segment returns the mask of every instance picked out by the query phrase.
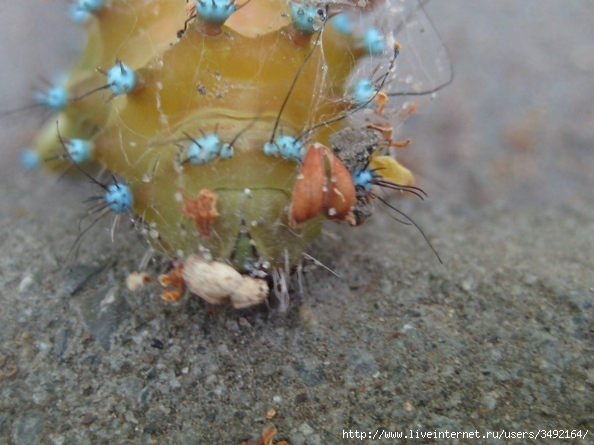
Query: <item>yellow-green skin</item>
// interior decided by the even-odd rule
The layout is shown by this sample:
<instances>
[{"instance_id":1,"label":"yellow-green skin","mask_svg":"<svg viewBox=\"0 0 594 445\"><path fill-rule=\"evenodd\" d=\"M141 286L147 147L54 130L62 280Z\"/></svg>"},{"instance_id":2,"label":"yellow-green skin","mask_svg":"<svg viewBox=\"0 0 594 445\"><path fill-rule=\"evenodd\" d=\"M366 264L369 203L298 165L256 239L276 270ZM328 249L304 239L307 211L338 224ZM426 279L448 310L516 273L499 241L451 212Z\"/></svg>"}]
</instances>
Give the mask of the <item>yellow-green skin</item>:
<instances>
[{"instance_id":1,"label":"yellow-green skin","mask_svg":"<svg viewBox=\"0 0 594 445\"><path fill-rule=\"evenodd\" d=\"M162 252L177 259L206 248L216 259L230 259L244 220L259 257L275 267L284 267L286 260L293 265L300 260L304 246L319 233L322 219L316 218L297 230L288 227L288 210L299 164L279 157L266 157L261 147L271 139L275 122L298 71L302 70L283 110L277 134L297 136L315 124L335 117L351 105L345 100L345 82L362 53L353 39L326 26L321 44L313 48L317 35L296 39L288 17L289 7L284 1L253 0L231 16L218 35L204 35L197 20L191 23L179 41L176 36L187 17L181 0L112 0L88 22L88 44L65 86L75 98L105 84L105 78L95 68L109 69L117 58L133 69L142 80L142 87L130 94L112 98L109 89L70 103L57 118L62 138L93 139L95 146L93 158L130 186L133 193L134 210L150 228L150 242ZM223 143L228 143L248 127L233 144L235 155L230 160L218 159L205 165L179 164L186 156L184 149L189 143L184 132L197 138L216 131ZM191 217L183 214L181 192L193 200L203 188L218 195L217 209L220 215L211 226L212 236L202 236ZM42 157L59 149L54 119L40 133L34 143ZM328 144L328 137L342 125L337 122L308 134L308 140Z\"/></svg>"}]
</instances>

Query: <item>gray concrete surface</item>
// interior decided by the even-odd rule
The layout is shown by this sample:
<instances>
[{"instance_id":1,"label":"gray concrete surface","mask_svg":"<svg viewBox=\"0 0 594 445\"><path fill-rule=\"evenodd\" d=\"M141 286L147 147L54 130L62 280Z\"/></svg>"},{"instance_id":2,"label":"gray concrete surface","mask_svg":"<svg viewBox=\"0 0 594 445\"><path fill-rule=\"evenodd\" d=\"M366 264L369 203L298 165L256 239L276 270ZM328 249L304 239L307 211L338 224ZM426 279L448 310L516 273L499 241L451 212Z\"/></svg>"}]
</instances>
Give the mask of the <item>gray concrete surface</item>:
<instances>
[{"instance_id":1,"label":"gray concrete surface","mask_svg":"<svg viewBox=\"0 0 594 445\"><path fill-rule=\"evenodd\" d=\"M475 2L434 0L427 9L451 52L457 80L403 126L402 133L415 139L407 154L431 199L422 203L407 201L400 205L422 226L445 261L440 265L417 232L381 214L359 230L331 226L310 251L344 278L339 279L319 270L308 275L307 296L296 298L285 317L258 311L221 310L210 316L201 302L191 298L174 305L162 302L154 286L133 294L125 289L124 278L140 261L144 244L133 232L121 230L113 246L106 227L87 237L77 268L63 276L58 271L76 233L77 219L89 190L84 184L18 168L18 151L36 130L41 116L29 113L0 120L1 147L0 188L0 373L18 369L16 375L0 379L0 444L236 444L258 437L265 426L275 426L292 445L352 443L342 431L479 431L481 436L489 431L590 430L584 441L549 439L541 443L594 443L594 216L592 195L594 176L594 4L588 1L510 0ZM76 32L63 25L62 4L23 0L0 4L0 100L3 110L25 102L37 76L58 71L75 53ZM378 443L431 443L435 440L383 440ZM483 438L444 443L502 443ZM271 421L265 418L269 408L277 411ZM534 443L526 439L504 443Z\"/></svg>"}]
</instances>

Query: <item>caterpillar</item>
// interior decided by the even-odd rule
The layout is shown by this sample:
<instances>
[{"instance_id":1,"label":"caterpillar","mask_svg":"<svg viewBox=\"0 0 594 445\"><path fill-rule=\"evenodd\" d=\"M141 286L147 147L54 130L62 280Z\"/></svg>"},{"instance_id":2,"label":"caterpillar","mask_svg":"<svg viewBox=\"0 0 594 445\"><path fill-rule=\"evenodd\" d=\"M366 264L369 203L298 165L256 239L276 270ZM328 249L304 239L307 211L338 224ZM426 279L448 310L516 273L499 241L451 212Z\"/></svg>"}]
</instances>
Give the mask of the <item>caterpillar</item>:
<instances>
[{"instance_id":1,"label":"caterpillar","mask_svg":"<svg viewBox=\"0 0 594 445\"><path fill-rule=\"evenodd\" d=\"M289 274L299 267L307 244L319 235L324 219L357 227L372 215L373 187L382 186L415 193L413 173L396 161L392 131L415 107L408 97L435 93L452 79L446 51L423 11L423 3L409 0L342 0L321 2L273 0L190 0L77 0L70 4L69 17L87 29L87 44L65 82L35 94L36 104L54 111L22 156L26 167L45 162L64 172L76 167L86 173L96 163L113 175L110 185L94 180L103 189L94 208L100 216L129 214L157 252L176 261L176 267L160 277L165 299L178 300L186 288L213 304L229 302L237 309L263 303L272 291L286 306Z\"/></svg>"}]
</instances>

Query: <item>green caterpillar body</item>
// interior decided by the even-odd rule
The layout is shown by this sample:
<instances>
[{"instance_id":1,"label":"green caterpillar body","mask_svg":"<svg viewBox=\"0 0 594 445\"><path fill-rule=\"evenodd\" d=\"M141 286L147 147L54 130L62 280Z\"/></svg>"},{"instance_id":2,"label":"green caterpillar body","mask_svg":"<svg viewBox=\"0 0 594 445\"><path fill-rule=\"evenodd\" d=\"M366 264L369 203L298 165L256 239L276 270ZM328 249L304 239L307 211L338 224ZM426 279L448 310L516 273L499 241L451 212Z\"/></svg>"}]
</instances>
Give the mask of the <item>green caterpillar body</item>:
<instances>
[{"instance_id":1,"label":"green caterpillar body","mask_svg":"<svg viewBox=\"0 0 594 445\"><path fill-rule=\"evenodd\" d=\"M118 192L116 197L106 195L105 209L136 214L151 244L162 254L181 261L194 254L229 265L246 276L273 281L275 287L287 268L300 263L305 246L319 234L324 218L359 225L354 209L368 201L371 184L358 183L354 175L375 165L383 178L405 187L412 184L412 174L381 152L389 149L391 138L384 133L408 106L395 98L399 91L423 92L436 88L448 75L443 56L433 51L432 70L442 74L410 80L394 69L394 60L400 49L393 36L398 32L411 38L426 31L420 28L421 6L396 0L372 1L363 5L347 2L303 3L274 0L253 0L243 5L219 0L199 0L185 5L179 0L80 0L72 6L72 17L84 21L89 33L86 46L63 88L68 95L56 118L45 125L32 144L40 160L65 148L69 155L59 157L65 166L96 162L120 179L107 193ZM330 138L346 126L362 128L371 124L374 143L358 151L358 161L349 165L344 157L334 158L340 149L312 148L330 146ZM88 141L90 160L75 158L74 141Z\"/></svg>"}]
</instances>

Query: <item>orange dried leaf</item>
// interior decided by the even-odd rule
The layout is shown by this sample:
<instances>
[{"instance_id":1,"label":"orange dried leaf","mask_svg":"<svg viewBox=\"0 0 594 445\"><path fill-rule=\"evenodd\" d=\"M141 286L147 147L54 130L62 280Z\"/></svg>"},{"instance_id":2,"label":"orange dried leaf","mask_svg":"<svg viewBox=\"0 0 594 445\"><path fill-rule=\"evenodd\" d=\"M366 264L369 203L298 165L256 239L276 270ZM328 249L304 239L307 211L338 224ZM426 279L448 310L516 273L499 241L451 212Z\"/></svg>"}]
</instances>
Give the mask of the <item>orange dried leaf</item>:
<instances>
[{"instance_id":1,"label":"orange dried leaf","mask_svg":"<svg viewBox=\"0 0 594 445\"><path fill-rule=\"evenodd\" d=\"M322 209L325 196L325 189L327 181L322 154L322 144L314 144L309 146L304 158L303 164L297 176L293 192L291 205L289 211L289 225L294 228L315 217Z\"/></svg>"},{"instance_id":2,"label":"orange dried leaf","mask_svg":"<svg viewBox=\"0 0 594 445\"><path fill-rule=\"evenodd\" d=\"M334 221L343 222L351 212L356 199L356 193L351 174L344 165L334 154L329 148L325 147L324 154L329 162L330 166L330 172L329 185L323 210L326 217Z\"/></svg>"},{"instance_id":3,"label":"orange dried leaf","mask_svg":"<svg viewBox=\"0 0 594 445\"><path fill-rule=\"evenodd\" d=\"M206 189L202 189L194 201L183 194L184 203L181 207L181 211L187 216L194 218L195 223L203 237L208 237L212 235L211 226L219 215L216 206L218 196L210 190Z\"/></svg>"}]
</instances>

